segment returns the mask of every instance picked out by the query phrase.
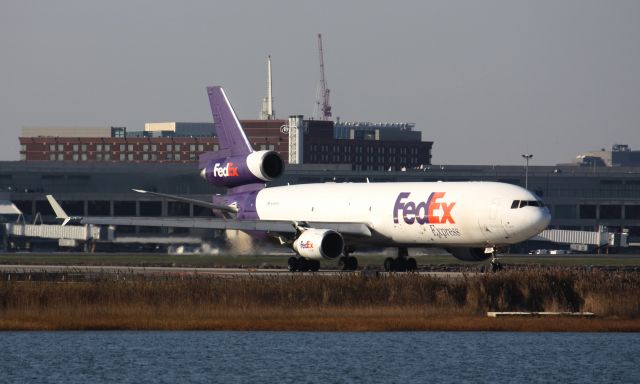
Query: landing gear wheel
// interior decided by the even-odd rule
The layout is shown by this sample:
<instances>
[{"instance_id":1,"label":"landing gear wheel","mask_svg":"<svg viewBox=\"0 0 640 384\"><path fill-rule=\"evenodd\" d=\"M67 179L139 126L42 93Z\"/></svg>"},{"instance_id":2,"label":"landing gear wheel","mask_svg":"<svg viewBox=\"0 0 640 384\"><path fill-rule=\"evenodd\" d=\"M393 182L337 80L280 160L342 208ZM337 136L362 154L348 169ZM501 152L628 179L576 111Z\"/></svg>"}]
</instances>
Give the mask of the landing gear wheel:
<instances>
[{"instance_id":1,"label":"landing gear wheel","mask_svg":"<svg viewBox=\"0 0 640 384\"><path fill-rule=\"evenodd\" d=\"M356 270L358 266L358 262L357 258L350 256L342 256L344 257L340 257L338 264L340 270L347 271L351 271Z\"/></svg>"},{"instance_id":2,"label":"landing gear wheel","mask_svg":"<svg viewBox=\"0 0 640 384\"><path fill-rule=\"evenodd\" d=\"M316 260L309 260L308 262L309 270L313 272L317 272L319 270L320 266L320 261Z\"/></svg>"},{"instance_id":3,"label":"landing gear wheel","mask_svg":"<svg viewBox=\"0 0 640 384\"><path fill-rule=\"evenodd\" d=\"M407 269L407 260L404 258L397 258L393 260L392 266L392 270L397 271L406 271Z\"/></svg>"},{"instance_id":4,"label":"landing gear wheel","mask_svg":"<svg viewBox=\"0 0 640 384\"><path fill-rule=\"evenodd\" d=\"M390 257L387 257L384 261L383 265L385 271L389 272L393 270L393 265L394 259Z\"/></svg>"},{"instance_id":5,"label":"landing gear wheel","mask_svg":"<svg viewBox=\"0 0 640 384\"><path fill-rule=\"evenodd\" d=\"M398 257L394 258L389 257L384 260L384 270L388 272L393 271L413 271L417 270L417 262L414 257L408 258L408 249L405 247L398 247Z\"/></svg>"},{"instance_id":6,"label":"landing gear wheel","mask_svg":"<svg viewBox=\"0 0 640 384\"><path fill-rule=\"evenodd\" d=\"M308 260L307 260L303 257L299 257L297 260L298 266L298 270L302 272L310 270L310 264Z\"/></svg>"},{"instance_id":7,"label":"landing gear wheel","mask_svg":"<svg viewBox=\"0 0 640 384\"><path fill-rule=\"evenodd\" d=\"M343 256L339 258L338 265L338 269L342 270L343 271L347 270L347 257Z\"/></svg>"},{"instance_id":8,"label":"landing gear wheel","mask_svg":"<svg viewBox=\"0 0 640 384\"><path fill-rule=\"evenodd\" d=\"M296 272L298 269L298 259L295 257L290 257L288 260L288 270L291 272Z\"/></svg>"}]
</instances>

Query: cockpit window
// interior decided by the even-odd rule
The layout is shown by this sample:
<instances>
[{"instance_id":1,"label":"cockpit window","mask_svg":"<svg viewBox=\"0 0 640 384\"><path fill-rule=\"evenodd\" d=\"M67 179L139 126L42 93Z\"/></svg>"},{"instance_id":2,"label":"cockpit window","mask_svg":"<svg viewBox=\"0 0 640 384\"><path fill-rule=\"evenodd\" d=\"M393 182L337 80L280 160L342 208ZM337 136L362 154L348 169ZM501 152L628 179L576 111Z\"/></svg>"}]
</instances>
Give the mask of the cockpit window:
<instances>
[{"instance_id":1,"label":"cockpit window","mask_svg":"<svg viewBox=\"0 0 640 384\"><path fill-rule=\"evenodd\" d=\"M541 201L533 200L514 200L511 205L511 209L522 208L527 206L540 207L544 207L544 205Z\"/></svg>"}]
</instances>

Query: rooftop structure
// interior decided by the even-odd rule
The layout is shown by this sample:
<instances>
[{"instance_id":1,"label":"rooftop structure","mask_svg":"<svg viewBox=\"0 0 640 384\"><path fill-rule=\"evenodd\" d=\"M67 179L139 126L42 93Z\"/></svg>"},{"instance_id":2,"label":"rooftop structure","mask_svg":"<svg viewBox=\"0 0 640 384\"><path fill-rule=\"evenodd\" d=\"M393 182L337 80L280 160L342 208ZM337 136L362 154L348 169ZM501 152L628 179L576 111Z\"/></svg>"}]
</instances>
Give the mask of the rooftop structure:
<instances>
[{"instance_id":1,"label":"rooftop structure","mask_svg":"<svg viewBox=\"0 0 640 384\"><path fill-rule=\"evenodd\" d=\"M624 166L640 166L640 151L632 151L628 145L624 144L614 144L609 152L603 148L599 151L591 151L581 154L576 157L576 161L579 165L584 166L598 167L601 166L613 167Z\"/></svg>"}]
</instances>

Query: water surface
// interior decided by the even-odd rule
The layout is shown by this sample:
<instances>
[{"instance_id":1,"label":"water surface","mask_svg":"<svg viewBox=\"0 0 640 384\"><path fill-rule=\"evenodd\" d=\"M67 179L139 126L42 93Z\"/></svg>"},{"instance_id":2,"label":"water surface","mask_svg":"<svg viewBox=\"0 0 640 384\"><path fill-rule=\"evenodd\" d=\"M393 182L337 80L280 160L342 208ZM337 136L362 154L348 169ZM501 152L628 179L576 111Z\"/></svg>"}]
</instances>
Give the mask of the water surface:
<instances>
[{"instance_id":1,"label":"water surface","mask_svg":"<svg viewBox=\"0 0 640 384\"><path fill-rule=\"evenodd\" d=\"M472 382L489 383L640 383L640 334L590 333L424 332L364 333L246 332L192 332L110 331L84 332L0 332L0 383L36 382L41 383L136 383L144 382L165 383L188 382L201 383L274 382L297 383L453 383Z\"/></svg>"}]
</instances>

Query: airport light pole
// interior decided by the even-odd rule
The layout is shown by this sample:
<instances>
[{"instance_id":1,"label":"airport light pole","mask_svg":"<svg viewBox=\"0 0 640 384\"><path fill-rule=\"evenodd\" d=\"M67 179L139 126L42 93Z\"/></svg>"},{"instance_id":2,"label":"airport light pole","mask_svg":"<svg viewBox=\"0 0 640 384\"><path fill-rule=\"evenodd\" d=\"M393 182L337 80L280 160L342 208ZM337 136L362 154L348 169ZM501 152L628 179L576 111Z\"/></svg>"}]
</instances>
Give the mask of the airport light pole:
<instances>
[{"instance_id":1,"label":"airport light pole","mask_svg":"<svg viewBox=\"0 0 640 384\"><path fill-rule=\"evenodd\" d=\"M522 154L522 156L525 160L526 161L525 170L525 189L529 190L528 189L528 173L529 161L533 156L533 154Z\"/></svg>"}]
</instances>

